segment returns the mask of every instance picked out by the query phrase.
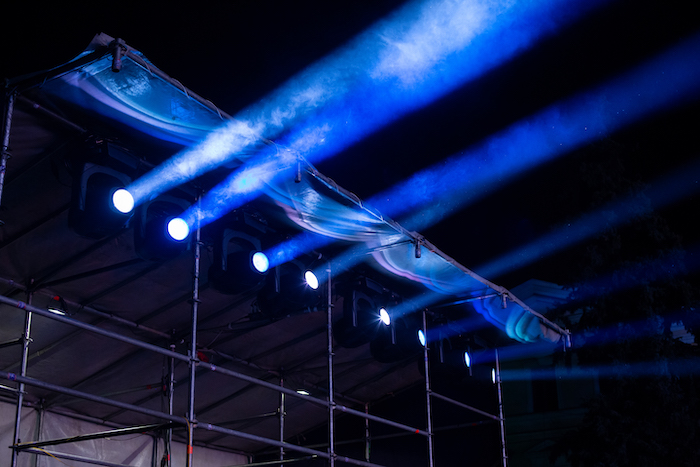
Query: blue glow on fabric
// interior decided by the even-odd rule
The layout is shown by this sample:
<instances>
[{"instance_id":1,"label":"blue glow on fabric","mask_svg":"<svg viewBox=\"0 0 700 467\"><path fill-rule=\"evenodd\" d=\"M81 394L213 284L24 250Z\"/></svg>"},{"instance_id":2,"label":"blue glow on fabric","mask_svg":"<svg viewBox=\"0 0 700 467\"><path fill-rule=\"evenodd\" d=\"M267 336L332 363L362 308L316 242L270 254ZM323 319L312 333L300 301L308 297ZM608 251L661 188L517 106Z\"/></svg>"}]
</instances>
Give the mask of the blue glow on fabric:
<instances>
[{"instance_id":1,"label":"blue glow on fabric","mask_svg":"<svg viewBox=\"0 0 700 467\"><path fill-rule=\"evenodd\" d=\"M368 203L387 215L396 218L408 229L419 230L434 224L446 216L477 200L525 171L609 134L646 116L684 103L698 96L700 89L700 58L696 51L700 49L700 36L696 36L657 58L599 88L554 105L490 138L479 146L436 166L418 173L398 186L372 197ZM413 213L404 219L398 217L409 212Z\"/></svg>"},{"instance_id":2,"label":"blue glow on fabric","mask_svg":"<svg viewBox=\"0 0 700 467\"><path fill-rule=\"evenodd\" d=\"M700 190L700 162L696 161L656 182L644 192L651 204L640 199L638 194L609 204L570 223L524 246L509 252L487 264L473 268L481 275L492 277L518 269L596 235L606 229L624 224L639 216L651 211L653 207L658 209L689 196Z\"/></svg>"},{"instance_id":3,"label":"blue glow on fabric","mask_svg":"<svg viewBox=\"0 0 700 467\"><path fill-rule=\"evenodd\" d=\"M239 113L235 118L191 148L180 153L129 187L137 201L169 189L233 159L245 160L244 150L264 138L272 138L301 123L290 142L309 137L308 128L335 128L335 144L327 145L317 138L303 144L310 152L319 147L325 147L326 155L356 140L362 135L411 110L422 106L511 57L545 34L551 33L603 1L575 2L566 0L518 2L507 0L460 2L449 0L434 0L411 3L378 23L339 51L311 66L258 103ZM319 109L326 109L320 116Z\"/></svg>"}]
</instances>

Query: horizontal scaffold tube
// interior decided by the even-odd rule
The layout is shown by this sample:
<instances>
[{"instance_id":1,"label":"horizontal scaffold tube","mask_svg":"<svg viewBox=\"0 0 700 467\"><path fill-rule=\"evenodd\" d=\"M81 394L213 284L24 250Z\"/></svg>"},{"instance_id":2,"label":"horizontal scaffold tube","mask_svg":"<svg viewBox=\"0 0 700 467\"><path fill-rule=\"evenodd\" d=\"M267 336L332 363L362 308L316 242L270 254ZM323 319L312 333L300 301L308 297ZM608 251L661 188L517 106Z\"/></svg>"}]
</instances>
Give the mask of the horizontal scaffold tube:
<instances>
[{"instance_id":1,"label":"horizontal scaffold tube","mask_svg":"<svg viewBox=\"0 0 700 467\"><path fill-rule=\"evenodd\" d=\"M4 371L0 373L0 377L11 381L15 381L30 386L37 387L51 391L100 403L174 422L183 425L188 422L184 417L180 417L157 411L83 392L12 373ZM243 432L228 429L205 423L198 423L196 427L218 432L241 438L277 446L281 446L287 449L327 458L329 454L289 443L283 443L279 441L258 436ZM364 463L360 465L374 466L374 464L368 464Z\"/></svg>"},{"instance_id":2,"label":"horizontal scaffold tube","mask_svg":"<svg viewBox=\"0 0 700 467\"><path fill-rule=\"evenodd\" d=\"M47 310L33 306L23 302L0 296L0 302L13 307L31 312L44 317L51 319L111 338L182 361L189 362L191 357L140 340L119 334L105 329L64 316L52 313ZM328 401L311 396L300 394L293 390L286 388L231 370L197 360L197 365L215 372L232 377L301 399L321 406L328 407ZM334 409L343 412L417 434L427 436L427 432L410 426L388 420L340 405L335 405ZM174 421L181 421L180 418Z\"/></svg>"},{"instance_id":3,"label":"horizontal scaffold tube","mask_svg":"<svg viewBox=\"0 0 700 467\"><path fill-rule=\"evenodd\" d=\"M58 459L63 459L96 465L99 465L107 467L133 467L129 465L113 463L96 459L92 459L81 456L53 451L49 451L37 448L27 448L22 450L22 452L52 457Z\"/></svg>"},{"instance_id":4,"label":"horizontal scaffold tube","mask_svg":"<svg viewBox=\"0 0 700 467\"><path fill-rule=\"evenodd\" d=\"M430 394L432 397L440 399L459 407L460 407L485 416L494 420L498 421L502 420L497 416L489 413L468 405L450 398L431 391Z\"/></svg>"}]
</instances>

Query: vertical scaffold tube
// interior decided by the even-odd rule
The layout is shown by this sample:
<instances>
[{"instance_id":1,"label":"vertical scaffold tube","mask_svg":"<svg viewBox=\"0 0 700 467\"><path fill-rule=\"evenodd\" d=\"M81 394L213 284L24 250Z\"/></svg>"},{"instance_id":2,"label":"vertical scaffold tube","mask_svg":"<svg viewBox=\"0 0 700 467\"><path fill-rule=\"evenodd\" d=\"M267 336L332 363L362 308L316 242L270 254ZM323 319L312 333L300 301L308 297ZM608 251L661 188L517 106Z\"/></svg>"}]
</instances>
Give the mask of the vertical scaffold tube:
<instances>
[{"instance_id":1,"label":"vertical scaffold tube","mask_svg":"<svg viewBox=\"0 0 700 467\"><path fill-rule=\"evenodd\" d=\"M25 316L25 325L22 340L22 350L20 374L22 377L26 377L28 358L32 317L32 312L27 309ZM21 415L24 397L25 387L25 383L19 383L18 390L18 396L13 436L13 445L19 444L20 440ZM12 457L11 466L16 467L17 463L18 451L12 448ZM32 295L30 291L27 295L27 304L31 305Z\"/></svg>"},{"instance_id":2,"label":"vertical scaffold tube","mask_svg":"<svg viewBox=\"0 0 700 467\"><path fill-rule=\"evenodd\" d=\"M502 453L502 466L507 467L507 452L506 447L505 424L503 404L501 379L499 354L498 349L495 349L495 376L497 388L498 398L500 432Z\"/></svg>"},{"instance_id":3,"label":"vertical scaffold tube","mask_svg":"<svg viewBox=\"0 0 700 467\"><path fill-rule=\"evenodd\" d=\"M194 259L194 271L192 307L192 325L189 368L189 388L188 411L188 433L187 456L186 467L193 467L193 444L194 430L196 422L195 417L195 377L197 362L197 332L199 293L200 260L201 246L201 195L198 199L198 205L195 234Z\"/></svg>"},{"instance_id":4,"label":"vertical scaffold tube","mask_svg":"<svg viewBox=\"0 0 700 467\"><path fill-rule=\"evenodd\" d=\"M9 146L10 134L15 98L15 93L11 93L7 98L7 103L5 109L5 120L3 126L2 146L0 150L0 206L2 203L2 195L4 186L5 176L7 165L7 161L9 157Z\"/></svg>"},{"instance_id":5,"label":"vertical scaffold tube","mask_svg":"<svg viewBox=\"0 0 700 467\"><path fill-rule=\"evenodd\" d=\"M284 435L285 413L285 396L286 396L284 392L280 392L279 420L279 428L280 442L284 443ZM283 462L285 455L284 447L280 446L279 449L279 460ZM283 376L280 376L280 387L284 387L284 380Z\"/></svg>"},{"instance_id":6,"label":"vertical scaffold tube","mask_svg":"<svg viewBox=\"0 0 700 467\"><path fill-rule=\"evenodd\" d=\"M333 353L332 318L332 272L330 262L328 262L327 277L327 325L328 357L328 390L329 412L329 467L335 467L334 437L334 411L335 407L334 396Z\"/></svg>"},{"instance_id":7,"label":"vertical scaffold tube","mask_svg":"<svg viewBox=\"0 0 700 467\"><path fill-rule=\"evenodd\" d=\"M168 414L173 415L174 394L175 386L175 379L174 375L175 365L175 359L170 356L169 363L168 394L168 403L169 409ZM167 467L172 467L172 447L173 429L172 427L168 429L166 441L166 457ZM170 350L175 353L175 344L170 344Z\"/></svg>"},{"instance_id":8,"label":"vertical scaffold tube","mask_svg":"<svg viewBox=\"0 0 700 467\"><path fill-rule=\"evenodd\" d=\"M365 461L370 462L371 447L370 430L369 418L365 418ZM369 403L365 403L365 414L369 414Z\"/></svg>"},{"instance_id":9,"label":"vertical scaffold tube","mask_svg":"<svg viewBox=\"0 0 700 467\"><path fill-rule=\"evenodd\" d=\"M424 359L425 378L426 398L427 431L429 466L434 467L433 440L432 420L431 401L431 390L429 368L428 352L427 325L426 311L422 311L422 324L423 334L425 337L425 344L423 349Z\"/></svg>"}]
</instances>

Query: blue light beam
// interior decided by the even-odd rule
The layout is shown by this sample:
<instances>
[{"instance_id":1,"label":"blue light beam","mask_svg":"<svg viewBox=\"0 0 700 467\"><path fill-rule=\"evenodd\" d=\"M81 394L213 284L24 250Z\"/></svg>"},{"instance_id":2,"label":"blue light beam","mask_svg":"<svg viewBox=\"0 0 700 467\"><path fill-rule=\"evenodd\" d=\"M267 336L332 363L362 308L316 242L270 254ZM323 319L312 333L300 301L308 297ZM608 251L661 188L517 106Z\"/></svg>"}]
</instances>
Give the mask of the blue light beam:
<instances>
[{"instance_id":1,"label":"blue light beam","mask_svg":"<svg viewBox=\"0 0 700 467\"><path fill-rule=\"evenodd\" d=\"M266 138L272 138L298 123L311 118L322 107L345 99L342 118L331 118L327 113L322 118L346 130L335 147L354 141L362 134L410 110L424 105L528 47L532 42L603 2L603 0L584 2L567 0L516 2L509 0L477 0L466 2L447 0L434 0L410 3L374 26L334 54L307 68L264 99L244 110L192 148L183 151L132 184L129 188L137 203L185 182L234 159L239 163L249 158L244 152ZM348 110L352 110L356 118L347 126ZM308 138L307 125L301 128L301 137ZM305 144L311 150L318 144Z\"/></svg>"},{"instance_id":2,"label":"blue light beam","mask_svg":"<svg viewBox=\"0 0 700 467\"><path fill-rule=\"evenodd\" d=\"M700 36L696 35L673 49L598 88L558 103L490 138L476 147L416 174L400 184L374 196L366 203L389 217L396 218L409 212L415 213L400 222L410 230L423 230L456 211L498 189L528 170L642 119L654 112L661 112L697 97L700 86ZM292 259L310 249L324 244L322 240L303 234L278 246L270 255L282 261ZM352 261L361 261L363 255L354 249L342 260L349 268ZM667 196L675 192L669 190Z\"/></svg>"},{"instance_id":3,"label":"blue light beam","mask_svg":"<svg viewBox=\"0 0 700 467\"><path fill-rule=\"evenodd\" d=\"M534 262L594 236L606 229L624 224L640 216L692 195L700 190L700 161L695 161L654 183L645 193L651 203L645 203L639 199L637 195L632 195L622 200L610 203L598 210L580 217L577 221L568 224L526 245L509 252L486 264L473 269L483 277L495 277L526 266Z\"/></svg>"},{"instance_id":4,"label":"blue light beam","mask_svg":"<svg viewBox=\"0 0 700 467\"><path fill-rule=\"evenodd\" d=\"M596 379L600 377L607 378L626 378L686 376L700 374L700 358L680 358L678 359L666 359L655 361L622 363L606 365L586 366L579 366L571 368L557 368L555 372L550 369L506 369L501 372L502 381L535 380L541 380L554 379L561 380Z\"/></svg>"},{"instance_id":5,"label":"blue light beam","mask_svg":"<svg viewBox=\"0 0 700 467\"><path fill-rule=\"evenodd\" d=\"M660 112L697 98L700 90L700 35L696 35L673 49L630 72L596 89L554 105L490 138L479 146L423 171L395 187L371 198L368 203L383 213L394 218L410 212L410 216L399 221L410 230L419 230L430 226L467 205L498 189L511 180L536 166L640 120L654 112Z\"/></svg>"}]
</instances>

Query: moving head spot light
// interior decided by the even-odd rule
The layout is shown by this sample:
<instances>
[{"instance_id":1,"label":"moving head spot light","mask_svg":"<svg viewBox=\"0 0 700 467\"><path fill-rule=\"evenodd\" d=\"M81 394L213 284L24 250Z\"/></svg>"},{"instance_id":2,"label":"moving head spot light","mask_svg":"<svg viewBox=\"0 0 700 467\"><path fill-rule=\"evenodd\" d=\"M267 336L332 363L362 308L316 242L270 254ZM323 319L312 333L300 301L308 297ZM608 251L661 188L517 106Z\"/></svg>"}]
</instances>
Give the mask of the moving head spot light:
<instances>
[{"instance_id":1,"label":"moving head spot light","mask_svg":"<svg viewBox=\"0 0 700 467\"><path fill-rule=\"evenodd\" d=\"M360 277L338 287L343 297L343 317L333 324L333 334L338 344L347 348L354 348L368 343L380 332L380 328L390 327L392 322L390 313L391 307L397 305L401 299L376 282L366 277Z\"/></svg>"},{"instance_id":2,"label":"moving head spot light","mask_svg":"<svg viewBox=\"0 0 700 467\"><path fill-rule=\"evenodd\" d=\"M234 295L256 289L261 285L269 271L270 265L269 259L262 251L261 237L267 232L264 224L244 213L235 213L228 218L225 218L214 227L214 260L208 271L208 278L214 289L222 293Z\"/></svg>"},{"instance_id":3,"label":"moving head spot light","mask_svg":"<svg viewBox=\"0 0 700 467\"><path fill-rule=\"evenodd\" d=\"M322 294L319 290L319 281L316 275L299 260L294 260L275 266L273 272L266 279L265 284L258 294L258 305L262 313L273 318L311 311L320 304Z\"/></svg>"},{"instance_id":4,"label":"moving head spot light","mask_svg":"<svg viewBox=\"0 0 700 467\"><path fill-rule=\"evenodd\" d=\"M116 233L126 226L134 212L134 198L123 188L129 185L136 174L141 161L127 149L107 140L92 137L78 145L71 146L65 160L73 175L72 195L68 218L69 226L74 232L84 237L95 239L103 238Z\"/></svg>"},{"instance_id":5,"label":"moving head spot light","mask_svg":"<svg viewBox=\"0 0 700 467\"><path fill-rule=\"evenodd\" d=\"M192 203L184 199L168 195L162 195L140 205L135 216L134 235L134 242L137 255L146 260L153 261L162 261L176 257L189 248L190 228L184 220L179 217Z\"/></svg>"},{"instance_id":6,"label":"moving head spot light","mask_svg":"<svg viewBox=\"0 0 700 467\"><path fill-rule=\"evenodd\" d=\"M133 214L133 197L129 208L128 197L125 193L124 187L130 183L131 179L126 175L108 167L87 162L82 164L74 180L73 191L69 213L69 227L78 234L85 237L96 239L105 237L117 232L125 226ZM119 204L115 205L113 200L116 195Z\"/></svg>"}]
</instances>

